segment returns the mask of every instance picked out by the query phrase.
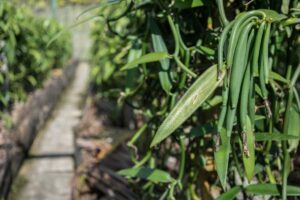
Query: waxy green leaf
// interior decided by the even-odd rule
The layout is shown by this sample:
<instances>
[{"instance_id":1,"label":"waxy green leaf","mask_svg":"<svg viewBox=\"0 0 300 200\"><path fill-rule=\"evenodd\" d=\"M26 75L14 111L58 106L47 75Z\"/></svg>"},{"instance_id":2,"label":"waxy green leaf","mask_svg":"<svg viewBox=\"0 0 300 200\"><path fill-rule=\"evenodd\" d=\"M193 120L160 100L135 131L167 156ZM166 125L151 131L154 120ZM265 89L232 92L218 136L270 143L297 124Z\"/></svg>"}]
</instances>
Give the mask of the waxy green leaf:
<instances>
[{"instance_id":1,"label":"waxy green leaf","mask_svg":"<svg viewBox=\"0 0 300 200\"><path fill-rule=\"evenodd\" d=\"M208 100L202 105L202 109L205 110L211 109L212 108L216 106L221 103L222 103L222 96L217 95Z\"/></svg>"},{"instance_id":2,"label":"waxy green leaf","mask_svg":"<svg viewBox=\"0 0 300 200\"><path fill-rule=\"evenodd\" d=\"M150 22L151 35L153 46L154 51L157 52L164 52L168 53L168 50L165 43L160 30L157 24L154 20L155 19L151 19ZM169 73L170 64L170 60L167 58L160 60L161 69L159 73L159 77L160 81L162 87L166 93L170 93L171 88L172 90L172 85Z\"/></svg>"},{"instance_id":3,"label":"waxy green leaf","mask_svg":"<svg viewBox=\"0 0 300 200\"><path fill-rule=\"evenodd\" d=\"M258 11L263 11L265 13L267 17L273 21L277 22L282 20L286 18L286 16L282 14L280 14L277 12L273 10L265 9L261 9Z\"/></svg>"},{"instance_id":4,"label":"waxy green leaf","mask_svg":"<svg viewBox=\"0 0 300 200\"><path fill-rule=\"evenodd\" d=\"M251 122L249 117L247 115L246 122L246 134L245 132L247 139L247 147L249 154L249 156L245 155L245 153L243 153L243 160L245 172L247 178L250 183L255 173L255 138L252 128Z\"/></svg>"},{"instance_id":5,"label":"waxy green leaf","mask_svg":"<svg viewBox=\"0 0 300 200\"><path fill-rule=\"evenodd\" d=\"M273 71L271 71L270 74L269 78L272 79L280 81L284 83L288 83L288 81L283 77L279 74Z\"/></svg>"},{"instance_id":6,"label":"waxy green leaf","mask_svg":"<svg viewBox=\"0 0 300 200\"><path fill-rule=\"evenodd\" d=\"M222 186L224 190L226 186L227 175L229 159L230 152L231 148L230 141L230 137L227 136L226 129L222 128L220 134L220 142L221 144L215 152L214 155L215 166L217 171L218 176Z\"/></svg>"},{"instance_id":7,"label":"waxy green leaf","mask_svg":"<svg viewBox=\"0 0 300 200\"><path fill-rule=\"evenodd\" d=\"M202 74L193 84L179 101L174 108L163 122L156 133L154 138L151 143L151 147L159 143L171 134L200 107L215 90L221 82L224 76L225 72L223 71L221 75L221 79L217 80L217 65L213 65Z\"/></svg>"},{"instance_id":8,"label":"waxy green leaf","mask_svg":"<svg viewBox=\"0 0 300 200\"><path fill-rule=\"evenodd\" d=\"M298 24L300 23L300 18L295 18L293 17L288 19L284 21L283 20L283 25L286 26Z\"/></svg>"},{"instance_id":9,"label":"waxy green leaf","mask_svg":"<svg viewBox=\"0 0 300 200\"><path fill-rule=\"evenodd\" d=\"M244 188L241 186L236 186L221 195L216 199L219 200L230 200L234 199L237 194L242 191L244 191L249 194L260 195L264 195L279 196L281 191L281 187L280 185L270 184L252 184L254 185L249 185ZM287 188L287 196L299 196L300 194L300 187L288 185Z\"/></svg>"},{"instance_id":10,"label":"waxy green leaf","mask_svg":"<svg viewBox=\"0 0 300 200\"><path fill-rule=\"evenodd\" d=\"M248 193L258 195L266 195L279 196L281 192L281 187L280 185L270 184L253 184L255 185L250 185L245 188L245 191ZM299 196L300 194L300 187L293 186L287 185L287 196Z\"/></svg>"},{"instance_id":11,"label":"waxy green leaf","mask_svg":"<svg viewBox=\"0 0 300 200\"><path fill-rule=\"evenodd\" d=\"M298 136L284 134L278 133L265 133L259 132L255 134L255 137L256 141L278 141L295 140L300 140L300 137Z\"/></svg>"},{"instance_id":12,"label":"waxy green leaf","mask_svg":"<svg viewBox=\"0 0 300 200\"><path fill-rule=\"evenodd\" d=\"M242 191L242 187L240 186L236 186L232 188L218 197L216 200L233 200L238 193Z\"/></svg>"},{"instance_id":13,"label":"waxy green leaf","mask_svg":"<svg viewBox=\"0 0 300 200\"><path fill-rule=\"evenodd\" d=\"M127 70L126 83L125 87L125 91L127 94L136 89L139 85L137 80L136 77L139 77L139 72L138 68L134 68L130 70ZM142 54L142 49L139 41L134 41L132 46L128 54L128 62L132 62L134 60L138 59Z\"/></svg>"},{"instance_id":14,"label":"waxy green leaf","mask_svg":"<svg viewBox=\"0 0 300 200\"><path fill-rule=\"evenodd\" d=\"M175 7L179 8L180 9L194 8L195 7L203 6L204 4L202 0L176 0L175 3Z\"/></svg>"},{"instance_id":15,"label":"waxy green leaf","mask_svg":"<svg viewBox=\"0 0 300 200\"><path fill-rule=\"evenodd\" d=\"M173 182L174 180L170 175L170 174L164 171L158 169L154 169L145 167L140 167L138 168L132 168L124 169L118 172L119 175L131 178L140 178L146 180L148 180L154 182L166 183Z\"/></svg>"},{"instance_id":16,"label":"waxy green leaf","mask_svg":"<svg viewBox=\"0 0 300 200\"><path fill-rule=\"evenodd\" d=\"M289 145L289 147L288 151L290 152L297 149L299 143L300 135L300 116L299 112L296 107L297 106L292 106L292 109L291 107L288 123L288 127L287 134L284 135L293 136L299 139L297 140L290 140L288 141Z\"/></svg>"},{"instance_id":17,"label":"waxy green leaf","mask_svg":"<svg viewBox=\"0 0 300 200\"><path fill-rule=\"evenodd\" d=\"M131 62L127 63L126 65L121 68L121 72L122 71L134 68L138 66L140 64L146 63L155 62L162 60L166 58L170 58L170 55L166 52L153 52L155 53L151 53L141 56L140 58L136 59Z\"/></svg>"}]
</instances>

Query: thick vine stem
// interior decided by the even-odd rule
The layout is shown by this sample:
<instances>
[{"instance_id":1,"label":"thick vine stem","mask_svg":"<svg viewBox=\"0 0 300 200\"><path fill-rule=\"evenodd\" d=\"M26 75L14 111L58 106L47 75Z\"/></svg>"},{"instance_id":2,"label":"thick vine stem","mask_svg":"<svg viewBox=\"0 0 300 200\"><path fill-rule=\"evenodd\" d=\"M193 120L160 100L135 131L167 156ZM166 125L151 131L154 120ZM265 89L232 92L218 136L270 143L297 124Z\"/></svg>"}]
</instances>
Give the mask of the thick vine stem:
<instances>
[{"instance_id":1,"label":"thick vine stem","mask_svg":"<svg viewBox=\"0 0 300 200\"><path fill-rule=\"evenodd\" d=\"M172 33L172 34L174 38L175 45L175 49L173 55L175 57L177 57L179 53L179 48L180 46L179 39L176 29L176 27L173 21L171 16L169 15L167 16L168 22L169 23Z\"/></svg>"},{"instance_id":2,"label":"thick vine stem","mask_svg":"<svg viewBox=\"0 0 300 200\"><path fill-rule=\"evenodd\" d=\"M175 44L175 49L173 55L173 57L175 61L181 69L185 71L185 72L189 74L193 77L194 77L198 76L193 72L186 66L181 62L178 56L180 47L180 40L179 33L177 31L176 26L172 19L170 15L168 15L167 18L173 35Z\"/></svg>"},{"instance_id":3,"label":"thick vine stem","mask_svg":"<svg viewBox=\"0 0 300 200\"><path fill-rule=\"evenodd\" d=\"M185 170L186 154L186 149L184 141L185 141L185 137L181 137L179 142L180 144L180 149L181 153L180 158L180 163L179 170L178 181L181 182L183 178Z\"/></svg>"},{"instance_id":4,"label":"thick vine stem","mask_svg":"<svg viewBox=\"0 0 300 200\"><path fill-rule=\"evenodd\" d=\"M233 27L234 23L233 21L231 22L227 25L226 26L223 31L221 35L221 36L218 47L218 80L220 80L221 70L221 69L224 65L225 67L227 66L223 64L223 60L224 48L223 50L227 37L227 36L232 27Z\"/></svg>"},{"instance_id":5,"label":"thick vine stem","mask_svg":"<svg viewBox=\"0 0 300 200\"><path fill-rule=\"evenodd\" d=\"M221 20L223 25L226 26L229 22L226 16L224 7L223 0L216 0L216 2L218 6L218 8L220 15Z\"/></svg>"},{"instance_id":6,"label":"thick vine stem","mask_svg":"<svg viewBox=\"0 0 300 200\"><path fill-rule=\"evenodd\" d=\"M182 63L178 57L179 56L174 56L174 59L176 63L177 63L180 68L182 68L182 70L183 70L187 73L191 75L191 76L195 78L196 77L198 76L186 66Z\"/></svg>"},{"instance_id":7,"label":"thick vine stem","mask_svg":"<svg viewBox=\"0 0 300 200\"><path fill-rule=\"evenodd\" d=\"M148 151L144 157L144 158L139 161L137 161L133 167L134 168L138 168L142 166L151 158L152 154L151 150L149 151Z\"/></svg>"}]
</instances>

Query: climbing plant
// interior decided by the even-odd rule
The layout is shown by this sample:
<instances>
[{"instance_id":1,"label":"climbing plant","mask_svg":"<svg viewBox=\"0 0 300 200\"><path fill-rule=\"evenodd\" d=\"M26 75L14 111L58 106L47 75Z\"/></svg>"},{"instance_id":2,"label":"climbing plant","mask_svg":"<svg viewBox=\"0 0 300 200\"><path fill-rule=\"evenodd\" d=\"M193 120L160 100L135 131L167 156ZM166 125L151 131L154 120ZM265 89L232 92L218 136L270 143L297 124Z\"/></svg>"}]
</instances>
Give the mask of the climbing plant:
<instances>
[{"instance_id":1,"label":"climbing plant","mask_svg":"<svg viewBox=\"0 0 300 200\"><path fill-rule=\"evenodd\" d=\"M300 196L300 188L288 184L288 175L293 167L291 162L296 153L300 136L300 110L299 87L300 61L299 53L300 35L300 5L297 0L285 1L224 1L181 0L165 1L122 0L108 6L99 5L93 33L94 44L92 50L92 85L95 93L116 100L121 105L130 105L136 114L143 117L138 129L128 143L134 165L129 169L120 170L119 174L132 180L132 186L142 199L209 199L218 196L218 199L234 199L240 192L244 199L254 195L279 196L284 200L289 196Z\"/></svg>"}]
</instances>

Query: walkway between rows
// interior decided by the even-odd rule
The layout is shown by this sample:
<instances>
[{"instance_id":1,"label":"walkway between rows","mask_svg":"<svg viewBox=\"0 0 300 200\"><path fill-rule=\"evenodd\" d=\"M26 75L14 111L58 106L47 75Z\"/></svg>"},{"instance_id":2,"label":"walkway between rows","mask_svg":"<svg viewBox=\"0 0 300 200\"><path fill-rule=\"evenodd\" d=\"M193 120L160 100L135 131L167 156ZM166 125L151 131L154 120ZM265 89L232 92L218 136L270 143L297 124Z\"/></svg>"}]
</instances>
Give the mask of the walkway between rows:
<instances>
[{"instance_id":1,"label":"walkway between rows","mask_svg":"<svg viewBox=\"0 0 300 200\"><path fill-rule=\"evenodd\" d=\"M29 157L23 165L18 176L17 181L18 182L14 199L21 200L66 200L71 199L71 184L74 173L74 160L73 158L75 150L74 143L73 127L78 123L82 110L79 108L84 94L86 92L89 74L89 66L85 63L81 63L77 68L74 80L64 94L60 103L54 112L52 119L50 119L45 128L40 132L35 140L30 152Z\"/></svg>"}]
</instances>

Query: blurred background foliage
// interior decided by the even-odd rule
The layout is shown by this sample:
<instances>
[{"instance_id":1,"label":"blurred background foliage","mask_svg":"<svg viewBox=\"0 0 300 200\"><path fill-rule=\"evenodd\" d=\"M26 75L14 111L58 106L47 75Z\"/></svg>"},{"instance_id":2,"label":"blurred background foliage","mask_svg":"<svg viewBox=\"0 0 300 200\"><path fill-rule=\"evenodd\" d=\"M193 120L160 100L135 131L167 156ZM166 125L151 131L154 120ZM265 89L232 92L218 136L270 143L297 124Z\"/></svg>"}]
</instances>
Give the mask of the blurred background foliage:
<instances>
[{"instance_id":1,"label":"blurred background foliage","mask_svg":"<svg viewBox=\"0 0 300 200\"><path fill-rule=\"evenodd\" d=\"M1 90L0 99L0 111L4 110L8 111L15 102L24 101L29 93L35 89L41 87L45 81L49 78L53 69L63 67L71 56L71 47L70 33L66 32L49 46L46 44L63 28L56 20L50 19L46 19L34 16L31 11L25 8L15 6L11 1L5 0L0 2L0 16L1 20L0 25L0 86Z\"/></svg>"}]
</instances>

